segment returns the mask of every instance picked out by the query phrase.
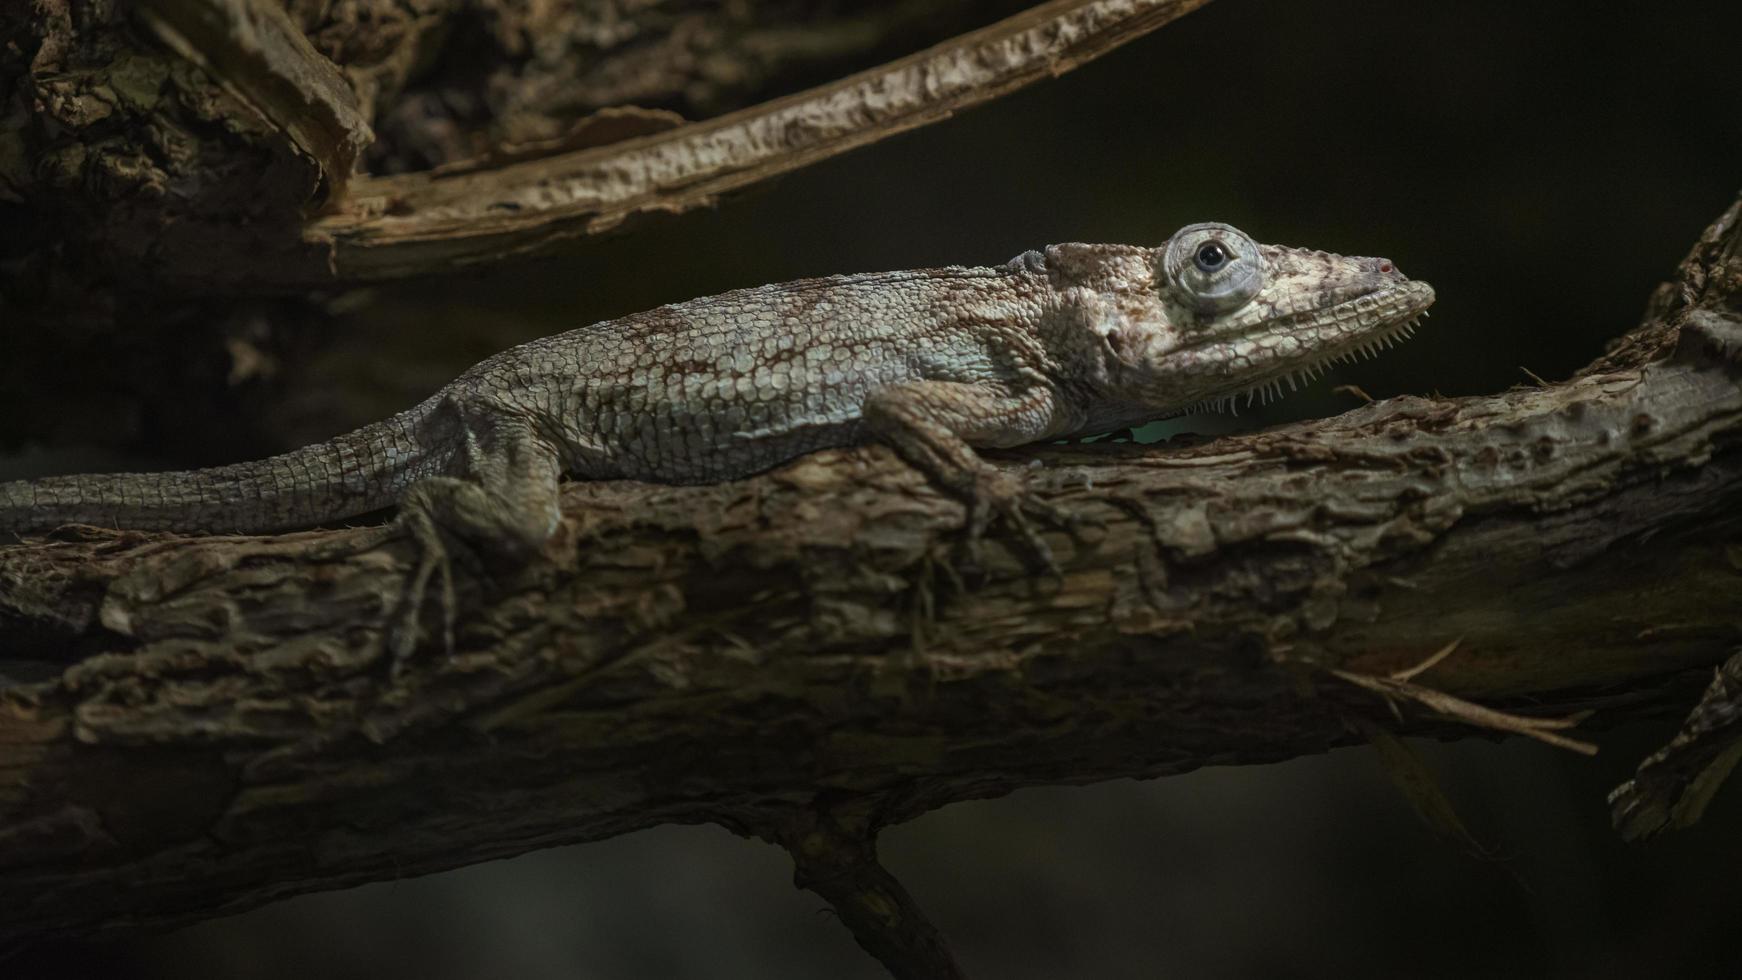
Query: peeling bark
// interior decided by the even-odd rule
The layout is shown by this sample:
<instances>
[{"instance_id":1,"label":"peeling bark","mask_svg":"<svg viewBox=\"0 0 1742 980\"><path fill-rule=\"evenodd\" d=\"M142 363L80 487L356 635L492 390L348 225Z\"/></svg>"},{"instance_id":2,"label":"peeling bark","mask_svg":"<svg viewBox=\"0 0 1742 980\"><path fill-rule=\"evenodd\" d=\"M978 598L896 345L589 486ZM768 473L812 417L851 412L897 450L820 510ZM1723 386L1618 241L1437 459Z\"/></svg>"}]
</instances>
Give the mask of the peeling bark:
<instances>
[{"instance_id":1,"label":"peeling bark","mask_svg":"<svg viewBox=\"0 0 1742 980\"><path fill-rule=\"evenodd\" d=\"M1463 399L1397 398L1329 419L1196 444L1066 446L1003 454L1046 498L1091 526L1048 539L1063 568L1056 580L1029 575L1018 542L995 533L979 570L959 565L960 506L880 448L818 454L754 479L700 488L601 482L565 486L563 528L538 562L463 577L456 649L424 649L403 676L390 673L379 643L413 554L371 527L266 537L180 537L82 529L0 550L0 644L12 682L0 694L0 935L8 942L134 924L179 922L300 892L436 870L670 822L711 822L784 842L799 855L800 877L841 903L870 902L847 919L890 966L926 961L929 927L878 877L870 842L879 828L956 800L998 795L1022 786L1165 775L1204 765L1276 760L1358 740L1362 729L1452 736L1476 731L1338 678L1398 672L1461 637L1459 648L1410 683L1522 714L1596 712L1581 728L1684 709L1742 638L1742 397L1734 339L1742 336L1742 201L1709 229L1638 330L1568 383ZM819 826L853 845L807 851Z\"/></svg>"}]
</instances>

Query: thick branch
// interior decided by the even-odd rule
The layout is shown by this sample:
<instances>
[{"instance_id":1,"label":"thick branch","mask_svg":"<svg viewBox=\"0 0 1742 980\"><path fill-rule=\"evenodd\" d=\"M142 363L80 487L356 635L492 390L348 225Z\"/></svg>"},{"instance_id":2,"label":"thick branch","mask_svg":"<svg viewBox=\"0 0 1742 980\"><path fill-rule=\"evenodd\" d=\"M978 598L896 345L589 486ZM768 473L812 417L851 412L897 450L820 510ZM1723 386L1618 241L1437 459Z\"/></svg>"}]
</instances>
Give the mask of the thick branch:
<instances>
[{"instance_id":1,"label":"thick branch","mask_svg":"<svg viewBox=\"0 0 1742 980\"><path fill-rule=\"evenodd\" d=\"M406 542L364 549L374 530L318 531L272 538L181 538L92 531L0 550L0 638L16 682L0 696L0 929L8 939L199 916L302 891L433 870L672 821L710 821L796 843L810 812L854 807L864 834L946 803L1028 785L1174 773L1206 764L1279 759L1346 742L1353 718L1393 725L1382 699L1332 673L1379 674L1411 665L1460 636L1458 651L1410 682L1523 713L1598 709L1593 727L1690 697L1737 643L1742 574L1742 398L1734 355L1742 255L1734 210L1710 230L1646 325L1600 365L1565 384L1464 400L1393 399L1339 417L1190 446L1081 446L1020 454L1046 462L1031 478L1044 497L1100 526L1076 539L1054 534L1062 578L1033 579L1012 542L996 541L979 576L952 566L962 509L881 449L820 454L759 478L705 488L586 482L565 488L565 526L540 562L463 581L458 649L423 652L403 678L389 673L378 642L411 560ZM1448 734L1457 725L1406 703L1401 732Z\"/></svg>"}]
</instances>

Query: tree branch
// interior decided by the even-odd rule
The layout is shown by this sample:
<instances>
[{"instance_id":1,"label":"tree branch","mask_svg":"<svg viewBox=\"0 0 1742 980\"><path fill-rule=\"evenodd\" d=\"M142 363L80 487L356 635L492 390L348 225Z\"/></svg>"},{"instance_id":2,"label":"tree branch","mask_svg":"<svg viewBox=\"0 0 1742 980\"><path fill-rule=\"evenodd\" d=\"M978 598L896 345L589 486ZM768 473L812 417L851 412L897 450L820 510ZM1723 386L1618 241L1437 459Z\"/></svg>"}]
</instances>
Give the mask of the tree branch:
<instances>
[{"instance_id":1,"label":"tree branch","mask_svg":"<svg viewBox=\"0 0 1742 980\"><path fill-rule=\"evenodd\" d=\"M861 817L843 823L836 811L794 810L771 836L791 853L795 863L795 885L812 890L830 902L861 946L889 969L895 980L960 980L964 975L941 933L927 918L901 884L877 861L874 829Z\"/></svg>"},{"instance_id":2,"label":"tree branch","mask_svg":"<svg viewBox=\"0 0 1742 980\"><path fill-rule=\"evenodd\" d=\"M1323 751L1375 723L1405 734L1471 732L1462 722L1338 678L1410 669L1457 637L1462 644L1407 682L1526 717L1595 710L1584 733L1617 719L1683 709L1737 642L1736 596L1742 593L1742 396L1735 357L1742 255L1735 207L1703 237L1644 325L1595 366L1562 385L1463 399L1394 398L1338 417L1197 444L1073 446L1007 454L1045 463L1030 476L1037 492L1100 528L1051 540L1063 575L1030 578L1018 543L995 535L979 571L955 564L963 509L880 448L818 454L754 479L697 488L602 482L566 486L563 528L540 561L461 582L462 630L453 656L426 649L403 677L390 673L379 642L413 553L375 529L315 531L274 537L179 537L82 529L0 550L0 644L12 682L0 692L0 931L10 941L118 925L182 921L299 892L439 869L668 822L712 821L787 842L799 855L801 877L839 902L889 887L868 855L876 829L947 803L1032 785L1146 776ZM823 815L851 812L857 851L842 892L805 842ZM922 948L931 933L915 913L895 918ZM1461 716L1454 700L1416 699Z\"/></svg>"},{"instance_id":3,"label":"tree branch","mask_svg":"<svg viewBox=\"0 0 1742 980\"><path fill-rule=\"evenodd\" d=\"M156 35L181 57L201 67L278 130L316 167L322 179L312 205L341 200L360 155L374 137L351 88L331 62L318 53L280 5L262 0L140 0L140 13Z\"/></svg>"},{"instance_id":4,"label":"tree branch","mask_svg":"<svg viewBox=\"0 0 1742 980\"><path fill-rule=\"evenodd\" d=\"M1042 78L1059 75L1205 4L1209 0L1054 0L913 55L815 88L712 119L606 146L484 168L461 168L358 180L343 207L303 228L299 239L266 241L262 251L212 249L212 229L187 225L155 243L152 269L158 275L186 285L239 289L295 290L431 274L537 251L562 240L601 233L646 215L682 212L711 204L724 194L910 129L940 120Z\"/></svg>"}]
</instances>

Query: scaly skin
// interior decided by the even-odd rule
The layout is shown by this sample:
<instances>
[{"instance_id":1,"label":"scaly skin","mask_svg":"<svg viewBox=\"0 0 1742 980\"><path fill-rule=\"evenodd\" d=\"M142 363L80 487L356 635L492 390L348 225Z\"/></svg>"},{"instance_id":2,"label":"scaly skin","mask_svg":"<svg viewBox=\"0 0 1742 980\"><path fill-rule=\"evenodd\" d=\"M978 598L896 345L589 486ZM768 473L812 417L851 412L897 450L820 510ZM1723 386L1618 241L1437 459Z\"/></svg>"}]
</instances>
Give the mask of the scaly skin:
<instances>
[{"instance_id":1,"label":"scaly skin","mask_svg":"<svg viewBox=\"0 0 1742 980\"><path fill-rule=\"evenodd\" d=\"M537 549L556 526L559 476L693 483L738 479L817 449L881 439L970 503L975 534L994 510L1021 521L1021 484L980 460L970 447L1006 447L1104 431L1275 391L1327 362L1389 343L1433 302L1432 288L1404 277L1386 260L1260 245L1226 225L1183 228L1162 248L1068 243L1025 254L1004 265L841 276L764 286L668 306L521 345L476 365L427 401L389 420L268 460L188 472L55 477L0 485L0 531L27 532L70 523L187 531L260 532L322 524L399 503L402 517L433 549L437 527L515 554Z\"/></svg>"}]
</instances>

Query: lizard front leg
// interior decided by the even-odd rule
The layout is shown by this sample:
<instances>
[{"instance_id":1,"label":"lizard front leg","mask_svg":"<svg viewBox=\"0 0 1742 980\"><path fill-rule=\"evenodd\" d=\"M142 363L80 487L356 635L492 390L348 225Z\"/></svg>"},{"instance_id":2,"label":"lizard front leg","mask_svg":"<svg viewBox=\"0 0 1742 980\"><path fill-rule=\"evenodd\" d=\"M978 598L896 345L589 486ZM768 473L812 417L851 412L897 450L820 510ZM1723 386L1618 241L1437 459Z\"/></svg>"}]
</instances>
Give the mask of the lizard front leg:
<instances>
[{"instance_id":1,"label":"lizard front leg","mask_svg":"<svg viewBox=\"0 0 1742 980\"><path fill-rule=\"evenodd\" d=\"M1019 391L986 384L940 381L894 383L871 391L861 411L869 429L946 490L966 500L968 507L967 538L971 556L977 554L978 542L993 515L1001 516L1021 535L1035 556L1049 571L1058 571L1050 550L1028 521L1029 513L1065 526L1071 522L1056 508L1033 497L1020 476L990 465L975 452L973 446L1008 447L1044 440L1050 435L1056 407L1051 392L1039 386Z\"/></svg>"},{"instance_id":2,"label":"lizard front leg","mask_svg":"<svg viewBox=\"0 0 1742 980\"><path fill-rule=\"evenodd\" d=\"M522 563L537 554L561 521L558 494L561 466L558 451L539 436L534 425L521 414L486 403L478 406L452 399L440 406L438 423L463 448L451 474L426 477L413 485L401 499L397 524L411 534L419 548L419 562L409 582L390 640L396 665L403 662L417 643L423 599L435 574L441 577L445 648L452 650L455 606L450 555L444 535L453 536L484 555Z\"/></svg>"}]
</instances>

